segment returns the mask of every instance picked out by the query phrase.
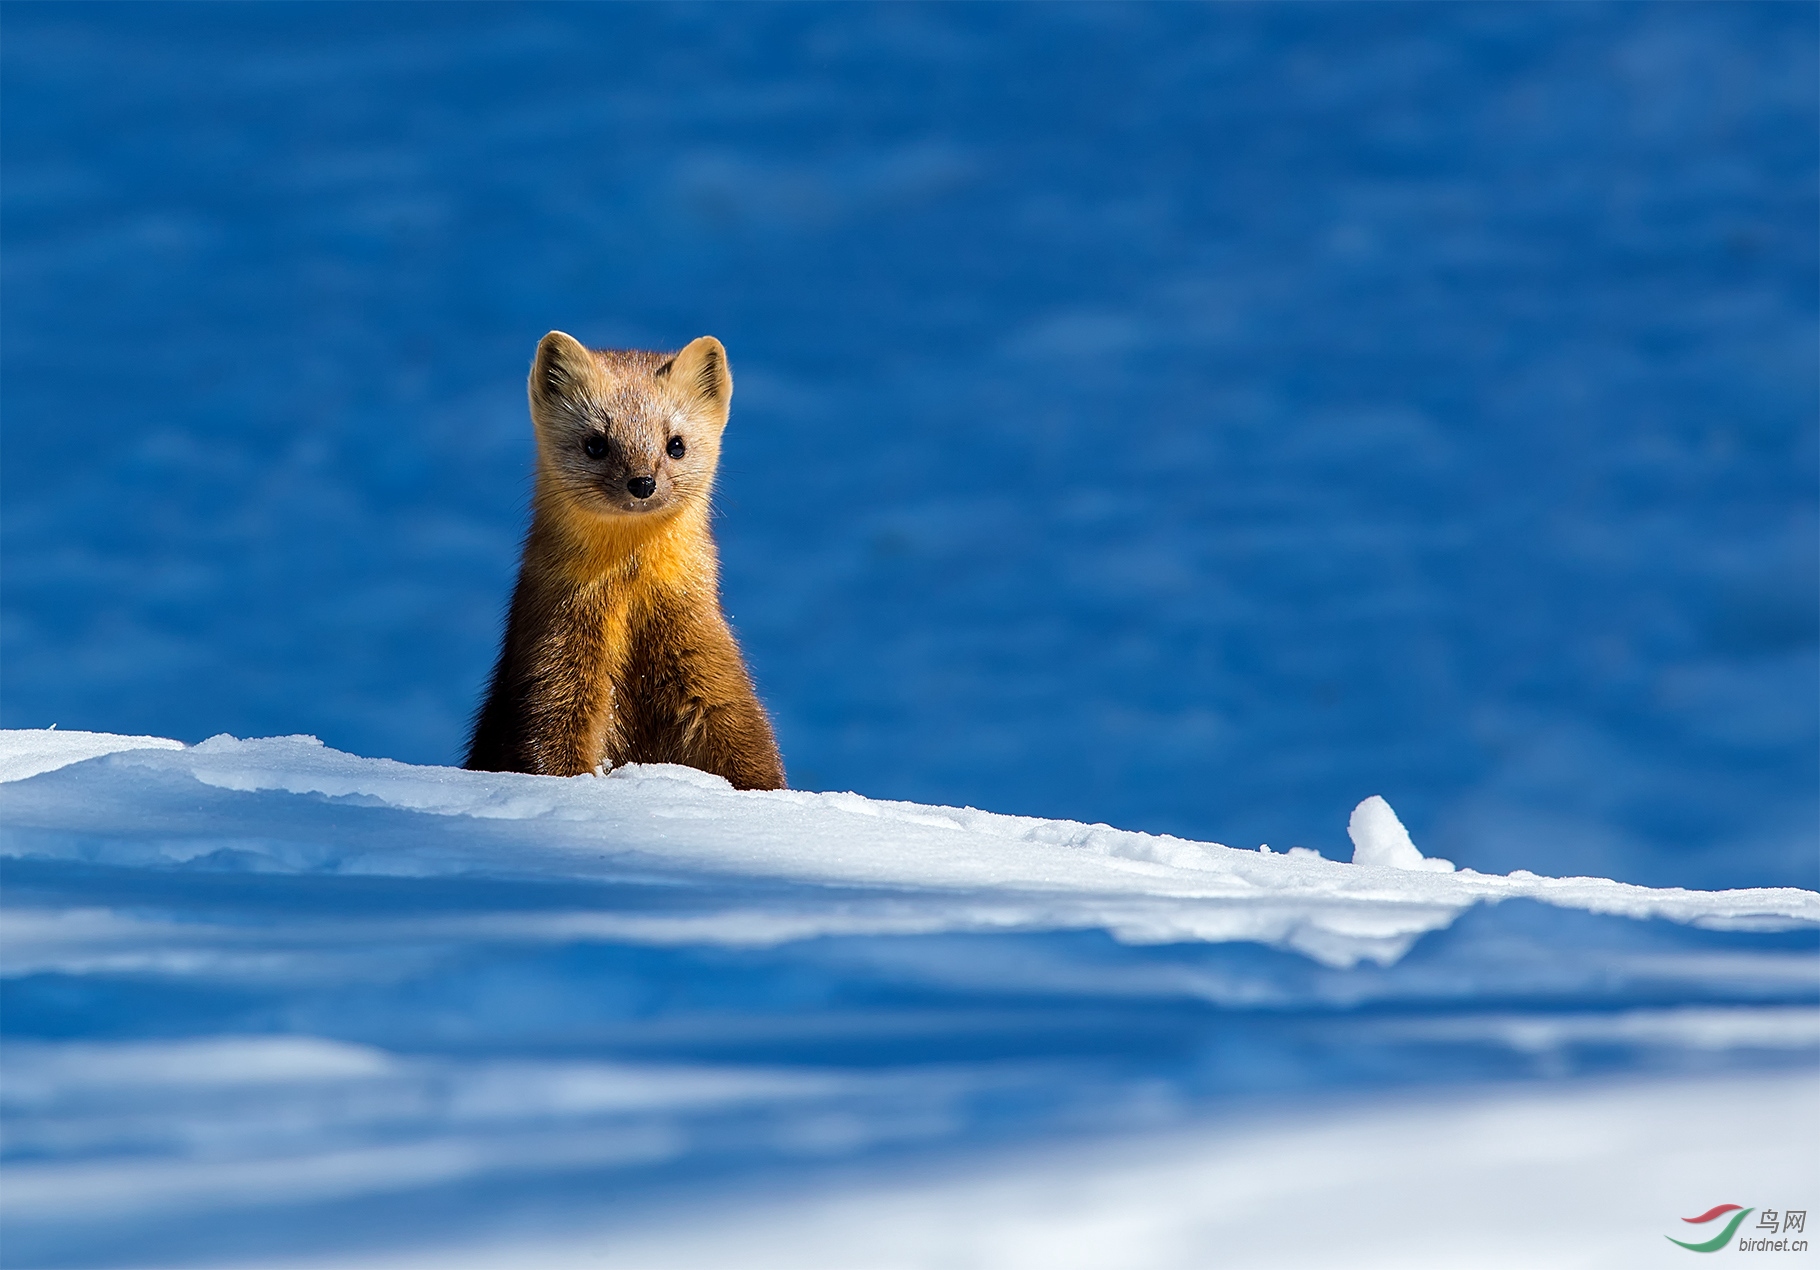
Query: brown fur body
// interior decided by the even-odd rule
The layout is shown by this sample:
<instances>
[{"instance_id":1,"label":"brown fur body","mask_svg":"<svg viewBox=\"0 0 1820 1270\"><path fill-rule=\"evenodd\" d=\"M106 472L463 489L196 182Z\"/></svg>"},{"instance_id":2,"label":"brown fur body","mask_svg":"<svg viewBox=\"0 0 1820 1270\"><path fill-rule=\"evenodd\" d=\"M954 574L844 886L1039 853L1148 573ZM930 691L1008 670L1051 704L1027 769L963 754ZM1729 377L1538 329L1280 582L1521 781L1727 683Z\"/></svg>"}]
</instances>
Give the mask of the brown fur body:
<instances>
[{"instance_id":1,"label":"brown fur body","mask_svg":"<svg viewBox=\"0 0 1820 1270\"><path fill-rule=\"evenodd\" d=\"M771 729L719 604L717 555L709 526L709 498L733 384L722 347L704 336L670 359L659 353L589 351L568 336L554 331L540 344L529 387L539 454L532 520L499 658L469 746L467 768L571 776L631 762L674 762L721 775L738 788L783 788L786 779Z\"/></svg>"}]
</instances>

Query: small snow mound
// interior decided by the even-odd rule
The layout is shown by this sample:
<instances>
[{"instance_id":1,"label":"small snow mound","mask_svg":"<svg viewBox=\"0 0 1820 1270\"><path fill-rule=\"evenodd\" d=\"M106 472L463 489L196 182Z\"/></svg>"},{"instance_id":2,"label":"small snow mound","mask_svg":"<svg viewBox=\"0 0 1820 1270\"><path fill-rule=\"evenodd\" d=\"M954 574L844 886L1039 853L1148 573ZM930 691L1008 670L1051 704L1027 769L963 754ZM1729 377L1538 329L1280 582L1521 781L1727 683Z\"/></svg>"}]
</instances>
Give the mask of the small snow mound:
<instances>
[{"instance_id":1,"label":"small snow mound","mask_svg":"<svg viewBox=\"0 0 1820 1270\"><path fill-rule=\"evenodd\" d=\"M201 754L241 753L249 745L269 746L279 744L304 747L310 749L327 749L321 739L311 734L288 734L251 741L241 739L227 733L218 733L191 747Z\"/></svg>"},{"instance_id":2,"label":"small snow mound","mask_svg":"<svg viewBox=\"0 0 1820 1270\"><path fill-rule=\"evenodd\" d=\"M0 783L18 781L90 759L124 751L150 749L183 749L181 742L167 738L46 729L42 730L0 730Z\"/></svg>"},{"instance_id":3,"label":"small snow mound","mask_svg":"<svg viewBox=\"0 0 1820 1270\"><path fill-rule=\"evenodd\" d=\"M1374 795L1364 800L1354 809L1349 820L1348 833L1354 845L1353 864L1423 871L1454 872L1452 861L1424 857L1414 844L1406 828L1384 798Z\"/></svg>"},{"instance_id":4,"label":"small snow mound","mask_svg":"<svg viewBox=\"0 0 1820 1270\"><path fill-rule=\"evenodd\" d=\"M604 774L606 778L618 780L651 781L667 780L698 789L724 792L733 790L732 785L725 777L683 765L670 763L628 763L612 768Z\"/></svg>"}]
</instances>

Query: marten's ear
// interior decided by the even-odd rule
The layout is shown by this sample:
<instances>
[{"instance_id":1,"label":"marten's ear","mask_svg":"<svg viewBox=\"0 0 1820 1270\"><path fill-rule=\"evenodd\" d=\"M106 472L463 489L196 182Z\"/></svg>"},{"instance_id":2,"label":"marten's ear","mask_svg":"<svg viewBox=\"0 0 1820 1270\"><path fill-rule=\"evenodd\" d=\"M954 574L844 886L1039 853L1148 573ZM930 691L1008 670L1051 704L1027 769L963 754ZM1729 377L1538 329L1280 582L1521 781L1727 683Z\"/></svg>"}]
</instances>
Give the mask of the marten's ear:
<instances>
[{"instance_id":1,"label":"marten's ear","mask_svg":"<svg viewBox=\"0 0 1820 1270\"><path fill-rule=\"evenodd\" d=\"M724 346L713 336L703 336L693 341L657 372L659 377L669 379L685 394L708 405L724 416L729 409L732 390L732 379Z\"/></svg>"},{"instance_id":2,"label":"marten's ear","mask_svg":"<svg viewBox=\"0 0 1820 1270\"><path fill-rule=\"evenodd\" d=\"M539 342L529 382L530 394L534 402L551 403L574 400L585 395L599 377L600 372L593 356L582 344L564 332L552 330Z\"/></svg>"}]
</instances>

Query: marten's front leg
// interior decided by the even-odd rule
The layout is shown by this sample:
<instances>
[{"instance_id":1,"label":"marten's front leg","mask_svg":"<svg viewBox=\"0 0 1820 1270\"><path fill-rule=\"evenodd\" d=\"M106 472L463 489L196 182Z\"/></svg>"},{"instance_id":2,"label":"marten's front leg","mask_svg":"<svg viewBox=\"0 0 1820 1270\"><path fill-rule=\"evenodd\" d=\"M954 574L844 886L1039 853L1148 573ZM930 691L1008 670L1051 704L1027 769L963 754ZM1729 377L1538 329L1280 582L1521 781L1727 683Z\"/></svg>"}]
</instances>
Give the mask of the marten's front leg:
<instances>
[{"instance_id":1,"label":"marten's front leg","mask_svg":"<svg viewBox=\"0 0 1820 1270\"><path fill-rule=\"evenodd\" d=\"M611 729L613 718L610 702L600 702L570 690L572 685L559 680L536 685L528 698L527 770L540 775L571 776L596 772L608 761L606 735Z\"/></svg>"},{"instance_id":2,"label":"marten's front leg","mask_svg":"<svg viewBox=\"0 0 1820 1270\"><path fill-rule=\"evenodd\" d=\"M624 760L621 714L613 680L613 664L623 656L625 633L624 614L587 597L575 597L552 612L528 659L525 696L526 724L525 739L529 770L537 774L564 776L587 774Z\"/></svg>"},{"instance_id":3,"label":"marten's front leg","mask_svg":"<svg viewBox=\"0 0 1820 1270\"><path fill-rule=\"evenodd\" d=\"M738 789L782 789L787 787L783 765L770 722L741 666L740 678L746 681L718 701L703 698L699 724L695 731L696 746L690 765L723 776Z\"/></svg>"},{"instance_id":4,"label":"marten's front leg","mask_svg":"<svg viewBox=\"0 0 1820 1270\"><path fill-rule=\"evenodd\" d=\"M629 761L679 763L722 776L739 789L785 789L784 768L767 715L759 701L732 635L718 615L673 612L658 614L634 642L627 681L628 695L636 698L624 714Z\"/></svg>"}]
</instances>

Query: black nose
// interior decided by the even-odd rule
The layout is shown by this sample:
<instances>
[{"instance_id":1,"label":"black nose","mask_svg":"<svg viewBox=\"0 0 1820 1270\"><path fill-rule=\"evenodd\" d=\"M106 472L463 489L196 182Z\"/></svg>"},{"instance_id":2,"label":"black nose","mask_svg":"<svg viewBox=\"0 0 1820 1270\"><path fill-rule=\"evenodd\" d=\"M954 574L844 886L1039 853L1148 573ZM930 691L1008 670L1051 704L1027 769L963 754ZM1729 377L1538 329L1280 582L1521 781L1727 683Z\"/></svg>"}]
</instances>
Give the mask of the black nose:
<instances>
[{"instance_id":1,"label":"black nose","mask_svg":"<svg viewBox=\"0 0 1820 1270\"><path fill-rule=\"evenodd\" d=\"M654 492L656 483L653 477L641 476L627 480L627 490L636 497L642 499L650 497Z\"/></svg>"}]
</instances>

